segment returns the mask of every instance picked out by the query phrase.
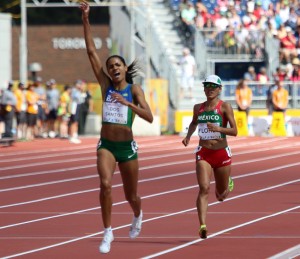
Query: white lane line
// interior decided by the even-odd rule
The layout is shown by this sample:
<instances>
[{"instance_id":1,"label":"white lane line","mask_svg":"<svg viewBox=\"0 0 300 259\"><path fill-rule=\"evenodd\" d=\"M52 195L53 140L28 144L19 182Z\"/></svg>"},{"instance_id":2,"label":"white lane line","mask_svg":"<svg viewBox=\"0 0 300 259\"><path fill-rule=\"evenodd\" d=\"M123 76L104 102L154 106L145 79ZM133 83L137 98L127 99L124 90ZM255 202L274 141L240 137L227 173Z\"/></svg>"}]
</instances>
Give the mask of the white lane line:
<instances>
[{"instance_id":1,"label":"white lane line","mask_svg":"<svg viewBox=\"0 0 300 259\"><path fill-rule=\"evenodd\" d=\"M214 238L221 239L227 239L225 240L232 239L245 239L245 240L249 239L253 239L258 240L256 239L264 240L275 239L273 240L280 239L296 239L296 240L300 238L300 236L290 236L286 235L282 236L283 235L277 236L272 235L256 236L257 235L246 236L232 235L230 232L230 236L226 236L226 232L225 235L221 236L217 236ZM28 237L20 236L14 236L0 237L0 240L55 240L67 240L77 238L76 236L42 236L39 235L35 236L26 236ZM195 235L190 236L186 235L177 235L176 233L176 236L162 235L157 236L151 235L144 235L139 237L139 240L156 239L160 240L171 239L179 239L177 240L186 239L194 239ZM127 235L123 236L118 235L114 234L115 239L124 239L128 240L129 238ZM93 237L93 239L101 240L101 237ZM281 258L281 259L285 259L289 257L283 257L285 258ZM290 212L286 213L290 215ZM272 258L267 258L270 259L274 259ZM84 234L88 234L90 233L86 233Z\"/></svg>"},{"instance_id":2,"label":"white lane line","mask_svg":"<svg viewBox=\"0 0 300 259\"><path fill-rule=\"evenodd\" d=\"M18 151L3 153L0 154L0 157L12 156L14 157L18 155L22 155L27 154L25 155L32 154L37 154L53 152L58 152L80 150L88 148L96 148L98 140L96 140L95 143L96 144L82 145L69 147L51 148L35 150ZM149 142L153 143L153 141L161 142L165 140L163 139L167 139L162 137L157 138L141 139L140 138L139 143L144 143ZM94 137L97 139L98 139L100 138L98 137Z\"/></svg>"},{"instance_id":3,"label":"white lane line","mask_svg":"<svg viewBox=\"0 0 300 259\"><path fill-rule=\"evenodd\" d=\"M254 220L251 220L242 224L237 225L223 230L212 234L207 237L207 239L209 239L214 237L239 228L250 225L263 220L267 219L284 214L294 210L296 210L300 208L300 205L285 210L274 213L270 215L258 218ZM182 245L174 247L170 249L165 250L154 254L143 257L142 258L142 259L146 259L155 258L165 254L170 253L175 251L197 243L205 241L206 239L196 239L196 240L189 242L186 243Z\"/></svg>"},{"instance_id":4,"label":"white lane line","mask_svg":"<svg viewBox=\"0 0 300 259\"><path fill-rule=\"evenodd\" d=\"M92 168L96 168L95 164L91 165L90 165L75 167L65 167L61 169L48 170L44 171L29 173L10 175L0 177L0 180L7 179L22 177L32 176L44 174L49 174L74 170L81 169ZM255 149L255 152L251 149L245 151L235 152L234 151L234 156L254 153L267 151L281 149L286 148L290 148L294 146L296 147L300 145L300 143L295 143L293 144L287 144L274 146L270 148L265 148ZM189 150L183 152L179 152L170 154L159 155L155 156L150 156L139 158L140 161L142 161L164 157L172 157L174 154L177 155L191 154L193 152L194 148L190 148ZM174 151L174 149L183 149L178 147L179 148L173 148L163 149L166 151L170 150ZM143 151L139 153L147 153L150 151ZM7 170L13 168L11 167L6 167ZM59 162L63 163L66 161L64 160ZM88 161L91 158L87 158ZM189 163L192 160L188 160ZM235 148L236 146L232 147Z\"/></svg>"},{"instance_id":5,"label":"white lane line","mask_svg":"<svg viewBox=\"0 0 300 259\"><path fill-rule=\"evenodd\" d=\"M4 153L0 154L0 157L5 157L12 156L14 157L20 155L26 155L33 154L31 155L37 154L53 152L59 152L68 151L81 150L83 149L95 147L95 145L85 145L83 146L70 147L54 148L41 150L27 151L17 151L10 153Z\"/></svg>"},{"instance_id":6,"label":"white lane line","mask_svg":"<svg viewBox=\"0 0 300 259\"><path fill-rule=\"evenodd\" d=\"M20 187L15 187L4 189L0 189L0 192L14 191L22 189L32 188L55 184L68 182L73 181L83 180L93 178L98 178L98 174L93 174L95 175L90 175L81 177L71 178L62 180L52 181L37 184L18 186ZM234 162L233 161L232 166L243 164L256 162L269 160L272 159L281 158L285 156L295 155L300 154L300 151L296 151L294 152L286 153L282 154L264 157L258 158L256 159L246 160L239 162ZM164 163L153 165L142 167L140 167L139 171L150 169L168 166L172 166L174 165L190 163L194 161L194 159L190 159L192 160L183 160L174 162ZM292 164L293 166L296 165L300 165L300 161L299 163ZM119 171L116 171L115 174L119 174ZM256 149L254 152L258 152ZM95 167L95 165L92 166Z\"/></svg>"},{"instance_id":7,"label":"white lane line","mask_svg":"<svg viewBox=\"0 0 300 259\"><path fill-rule=\"evenodd\" d=\"M15 161L20 161L34 159L61 157L62 155L67 156L72 154L91 153L96 154L96 149L97 143L94 144L96 145L92 145L74 148L68 148L56 149L44 150L29 152L19 152L18 155L27 155L32 154L33 156L22 157L20 158L16 158L16 153L11 154L7 155L8 154L3 153L0 157L8 157L13 155L15 157L14 158L2 160L0 163L5 163ZM157 151L157 146L168 146L167 144L179 143L177 142L179 141L171 140L167 141L161 140L155 142L151 142L151 143L150 147L149 144L145 145L139 145L140 148L141 146L148 152L152 152ZM76 153L71 152L75 150L76 150L80 151ZM41 155L41 153L44 153L47 152L47 155ZM85 148L89 148L89 150L83 151L83 149L87 149ZM64 151L70 151L69 153L63 152L65 153L61 153ZM38 154L42 156L37 156L34 154ZM50 152L54 152L54 154L50 154ZM165 150L160 148L160 150ZM152 147L155 146L155 148ZM182 149L182 147L179 148Z\"/></svg>"},{"instance_id":8,"label":"white lane line","mask_svg":"<svg viewBox=\"0 0 300 259\"><path fill-rule=\"evenodd\" d=\"M38 160L47 158L62 157L62 156L64 157L76 155L88 154L92 153L90 149L88 150L80 150L80 152L71 150L75 152L66 152L60 153L56 152L55 154L51 154L43 155L27 157L23 156L18 158L9 159L5 159L5 161L1 161L1 163L7 163L24 161L34 160Z\"/></svg>"},{"instance_id":9,"label":"white lane line","mask_svg":"<svg viewBox=\"0 0 300 259\"><path fill-rule=\"evenodd\" d=\"M99 206L96 207L82 210L66 213L56 215L37 219L23 222L21 222L9 225L2 226L1 225L0 230L28 224L47 220L78 214L102 208ZM291 181L277 185L261 189L257 191L254 191L243 194L238 195L227 199L227 201L239 198L257 193L280 187L286 185L298 182L300 181L300 179L292 181ZM183 191L197 187L197 185L193 185L195 186L186 187L169 191L166 191L141 197L143 199L147 199L172 193ZM115 206L128 203L126 202L128 201L123 201L115 203L112 205ZM218 201L207 205L210 206L218 204L220 203ZM162 218L167 216L165 215L161 216L157 218ZM195 209L193 208L188 210L191 211ZM170 215L174 215L172 214L167 214Z\"/></svg>"},{"instance_id":10,"label":"white lane line","mask_svg":"<svg viewBox=\"0 0 300 259\"><path fill-rule=\"evenodd\" d=\"M300 244L298 245L297 245L282 252L272 256L267 259L285 259L290 258L288 259L295 258L300 255Z\"/></svg>"},{"instance_id":11,"label":"white lane line","mask_svg":"<svg viewBox=\"0 0 300 259\"><path fill-rule=\"evenodd\" d=\"M57 243L47 246L41 247L36 249L25 251L21 253L6 256L0 259L7 259L24 255L29 254L48 249L60 246L78 241L89 238L94 237L103 233L103 231L98 232L83 236L66 241ZM223 202L228 202L231 200L239 199L239 198L255 194L273 189L282 187L286 185L295 183L300 181L300 179L298 180L292 181L273 186L250 192L235 196L227 199ZM291 211L295 209L300 208L300 206L280 212L267 216L256 219L225 230L216 233L209 236L208 238L215 236L240 227L271 217L273 215L279 215ZM155 217L148 219L143 220L143 224L144 223L160 219L178 215L195 210L197 208L192 208L180 211L166 215ZM122 229L130 226L132 224L128 224L120 226L113 228L115 230ZM220 202L214 202L208 205L213 207L213 205L220 204ZM198 239L196 242L203 241ZM193 243L189 242L188 244L190 245Z\"/></svg>"},{"instance_id":12,"label":"white lane line","mask_svg":"<svg viewBox=\"0 0 300 259\"><path fill-rule=\"evenodd\" d=\"M99 188L95 188L93 189L85 190L81 191L64 194L33 200L25 202L21 202L13 204L9 204L0 206L0 209L14 206L18 206L37 202L45 201L47 200L60 198L69 196L74 195L90 192L97 191L99 190ZM292 166L296 166L300 165L300 161L299 163L293 164L289 164L285 166L276 167L264 170L254 172L238 176L232 176L233 178L234 179L252 176L253 175L262 174L278 170L287 168ZM162 176L162 178L150 178L142 180L139 181L139 183L150 181L152 181L152 179L163 179L166 177L178 176L178 172L177 174L171 175ZM181 175L185 175L192 174L195 172L193 171L189 171L185 172L179 173L179 177ZM232 165L247 163L247 161L243 161ZM118 186L118 187L122 185L118 185L113 185L113 188ZM266 156L263 160L268 158ZM49 184L49 183L50 182L46 183ZM33 186L28 187L29 188ZM15 190L15 188L12 189ZM255 162L257 161L252 161ZM115 172L118 173L120 172ZM99 176L94 176L97 177Z\"/></svg>"},{"instance_id":13,"label":"white lane line","mask_svg":"<svg viewBox=\"0 0 300 259\"><path fill-rule=\"evenodd\" d=\"M68 160L51 161L39 162L26 164L11 166L2 167L1 166L0 171L6 171L21 168L38 166L51 164L64 163L73 162L78 160L80 159L66 159ZM279 139L268 139L270 140L245 143L231 146L231 148L235 148L247 146L251 146L259 144L269 143L270 142L279 141ZM164 150L166 151L169 150L173 150L178 149L182 150L182 146L180 145L181 146L171 148L169 147L164 149L160 148L160 152ZM87 160L96 159L96 152L94 151L90 153L94 153L94 157L90 157L80 158L82 161ZM157 148L151 149L153 150L145 148L147 149L138 153L141 154L149 152L157 151ZM159 143L158 145L166 146L167 143L168 145L168 141L163 143ZM60 157L63 155L59 154L59 155L56 154L51 156L56 157L58 156ZM25 160L30 160L31 158L32 157L26 157ZM155 144L151 144L151 148L157 145ZM31 159L37 159L36 155ZM287 147L289 147L288 144Z\"/></svg>"},{"instance_id":14,"label":"white lane line","mask_svg":"<svg viewBox=\"0 0 300 259\"><path fill-rule=\"evenodd\" d=\"M33 203L43 201L59 198L75 195L80 194L96 191L99 191L99 188L95 188L93 189L92 189L81 191L64 194L44 198L31 201L13 204L9 204L1 206L0 205L0 209L10 207L16 206ZM193 171L190 171L186 172L182 172L174 174L170 174L162 176L149 178L145 179L139 180L139 183L149 182L168 178L184 176L193 173ZM121 184L116 184L111 187L113 188L122 187L123 185L123 183L119 183ZM194 187L194 186L192 187L193 189ZM191 188L190 187L186 187L189 188Z\"/></svg>"}]
</instances>

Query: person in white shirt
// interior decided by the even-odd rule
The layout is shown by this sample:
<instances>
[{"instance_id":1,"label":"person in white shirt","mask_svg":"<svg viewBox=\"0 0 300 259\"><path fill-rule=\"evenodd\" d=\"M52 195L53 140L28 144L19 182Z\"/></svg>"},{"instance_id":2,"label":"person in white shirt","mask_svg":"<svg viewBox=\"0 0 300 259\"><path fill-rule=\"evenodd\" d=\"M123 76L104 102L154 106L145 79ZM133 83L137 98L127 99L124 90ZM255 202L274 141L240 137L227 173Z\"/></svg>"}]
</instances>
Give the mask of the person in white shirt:
<instances>
[{"instance_id":1,"label":"person in white shirt","mask_svg":"<svg viewBox=\"0 0 300 259\"><path fill-rule=\"evenodd\" d=\"M184 48L183 51L183 55L181 58L179 63L181 71L181 84L180 95L180 99L184 98L188 98L192 99L192 90L194 86L194 82L196 71L196 63L195 59L193 55L191 55L190 51L188 48Z\"/></svg>"}]
</instances>

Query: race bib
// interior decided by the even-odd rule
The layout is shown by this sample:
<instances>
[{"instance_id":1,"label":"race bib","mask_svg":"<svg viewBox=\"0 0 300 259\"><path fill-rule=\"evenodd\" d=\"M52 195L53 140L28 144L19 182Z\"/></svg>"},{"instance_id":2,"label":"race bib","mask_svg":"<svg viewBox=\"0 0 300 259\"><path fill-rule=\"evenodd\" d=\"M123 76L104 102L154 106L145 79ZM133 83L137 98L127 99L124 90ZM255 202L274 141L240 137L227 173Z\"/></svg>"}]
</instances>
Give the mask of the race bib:
<instances>
[{"instance_id":1,"label":"race bib","mask_svg":"<svg viewBox=\"0 0 300 259\"><path fill-rule=\"evenodd\" d=\"M128 106L123 105L119 103L116 103L104 102L103 107L103 121L106 122L120 124L127 124L128 118Z\"/></svg>"},{"instance_id":2,"label":"race bib","mask_svg":"<svg viewBox=\"0 0 300 259\"><path fill-rule=\"evenodd\" d=\"M221 133L219 132L213 132L208 129L207 124L208 123L199 123L198 126L198 134L200 138L206 140L213 139L217 139L221 138ZM220 126L219 123L212 123L213 125Z\"/></svg>"},{"instance_id":3,"label":"race bib","mask_svg":"<svg viewBox=\"0 0 300 259\"><path fill-rule=\"evenodd\" d=\"M71 114L74 115L76 114L77 107L77 103L76 102L72 102L71 107Z\"/></svg>"},{"instance_id":4,"label":"race bib","mask_svg":"<svg viewBox=\"0 0 300 259\"><path fill-rule=\"evenodd\" d=\"M27 105L23 103L22 105L21 103L21 111L26 111L27 109Z\"/></svg>"}]
</instances>

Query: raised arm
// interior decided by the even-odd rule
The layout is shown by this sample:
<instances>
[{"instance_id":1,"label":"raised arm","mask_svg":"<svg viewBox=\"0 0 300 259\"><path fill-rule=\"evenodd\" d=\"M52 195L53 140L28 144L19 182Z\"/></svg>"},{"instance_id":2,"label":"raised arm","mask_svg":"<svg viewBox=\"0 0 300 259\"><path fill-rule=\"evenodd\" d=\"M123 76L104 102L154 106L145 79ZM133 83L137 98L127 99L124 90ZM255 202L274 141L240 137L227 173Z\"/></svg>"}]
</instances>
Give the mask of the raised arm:
<instances>
[{"instance_id":1,"label":"raised arm","mask_svg":"<svg viewBox=\"0 0 300 259\"><path fill-rule=\"evenodd\" d=\"M109 85L109 78L105 73L103 69L103 65L97 53L94 41L93 40L90 27L89 18L90 7L88 3L86 1L82 1L80 4L80 8L82 12L82 20L83 24L85 41L87 50L87 53L95 75L103 91L107 90L106 89Z\"/></svg>"}]
</instances>

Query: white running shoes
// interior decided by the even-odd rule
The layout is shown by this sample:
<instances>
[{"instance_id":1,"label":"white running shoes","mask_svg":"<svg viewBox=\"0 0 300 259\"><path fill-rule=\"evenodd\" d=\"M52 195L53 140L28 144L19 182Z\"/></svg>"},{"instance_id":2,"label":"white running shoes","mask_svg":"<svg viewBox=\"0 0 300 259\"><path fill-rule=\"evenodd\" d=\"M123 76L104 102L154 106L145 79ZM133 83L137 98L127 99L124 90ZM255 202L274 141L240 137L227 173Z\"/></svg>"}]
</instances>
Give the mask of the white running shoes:
<instances>
[{"instance_id":1,"label":"white running shoes","mask_svg":"<svg viewBox=\"0 0 300 259\"><path fill-rule=\"evenodd\" d=\"M114 239L113 233L111 229L107 230L104 231L104 236L102 241L99 247L100 254L101 253L109 253L111 248L111 243Z\"/></svg>"},{"instance_id":2,"label":"white running shoes","mask_svg":"<svg viewBox=\"0 0 300 259\"><path fill-rule=\"evenodd\" d=\"M132 225L131 225L129 233L129 237L133 239L137 237L140 233L142 226L142 220L143 214L141 210L139 217L133 217Z\"/></svg>"},{"instance_id":3,"label":"white running shoes","mask_svg":"<svg viewBox=\"0 0 300 259\"><path fill-rule=\"evenodd\" d=\"M69 139L70 143L76 144L80 144L81 142L81 140L77 138L72 137Z\"/></svg>"},{"instance_id":4,"label":"white running shoes","mask_svg":"<svg viewBox=\"0 0 300 259\"><path fill-rule=\"evenodd\" d=\"M100 254L101 253L109 253L111 248L111 244L114 239L113 232L111 228L109 228L104 230L104 234L103 239L99 247ZM133 217L132 225L131 225L129 233L129 237L133 239L137 237L140 233L142 225L142 220L143 214L141 210L139 217Z\"/></svg>"}]
</instances>

